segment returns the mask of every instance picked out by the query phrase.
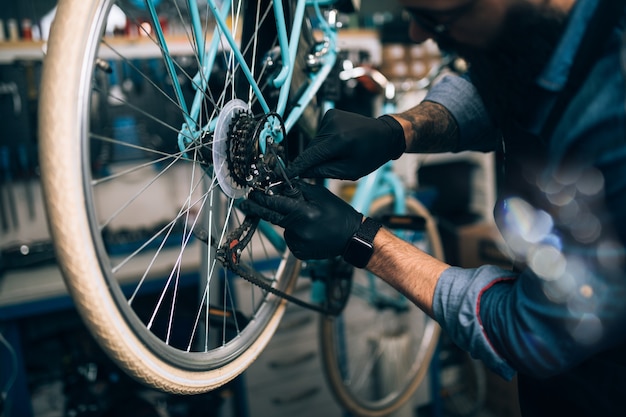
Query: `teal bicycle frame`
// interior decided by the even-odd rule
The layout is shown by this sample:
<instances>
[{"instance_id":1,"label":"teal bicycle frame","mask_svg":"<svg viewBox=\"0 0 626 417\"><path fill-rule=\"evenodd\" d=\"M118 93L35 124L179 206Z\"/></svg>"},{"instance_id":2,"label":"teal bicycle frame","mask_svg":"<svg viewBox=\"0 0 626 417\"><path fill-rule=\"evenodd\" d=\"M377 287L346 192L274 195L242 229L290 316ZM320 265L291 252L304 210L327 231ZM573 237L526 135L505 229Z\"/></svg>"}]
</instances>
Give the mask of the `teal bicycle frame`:
<instances>
[{"instance_id":1,"label":"teal bicycle frame","mask_svg":"<svg viewBox=\"0 0 626 417\"><path fill-rule=\"evenodd\" d=\"M281 57L283 66L272 81L273 86L280 89L277 107L274 111L283 118L286 132L290 131L301 116L306 106L313 98L328 76L336 61L337 27L326 22L320 10L320 6L332 5L334 1L309 0L297 2L291 33L288 35L282 1L273 2ZM208 6L215 16L216 24L210 45L205 48L201 18L194 0L188 0L188 6L191 11L192 27L198 55L200 69L193 82L196 93L190 110L183 97L183 93L179 83L174 83L175 94L186 120L179 135L179 146L182 152L193 142L199 139L206 130L211 131L215 126L199 126L196 122L201 111L202 101L209 82L209 75L221 46L219 41L224 37L234 57L234 61L241 69L248 81L263 111L267 114L271 111L261 89L256 81L227 25L227 19L230 13L231 2L225 2L219 10L216 0L208 0ZM294 65L305 12L306 6L312 6L316 11L326 46L324 52L317 55L319 68L310 74L310 83L297 99L289 114L285 114L289 92L294 70ZM156 36L163 46L163 52L166 68L172 80L176 80L174 63L169 53L154 3L148 1L148 8L155 27ZM268 133L277 142L282 141L281 128L275 125Z\"/></svg>"}]
</instances>

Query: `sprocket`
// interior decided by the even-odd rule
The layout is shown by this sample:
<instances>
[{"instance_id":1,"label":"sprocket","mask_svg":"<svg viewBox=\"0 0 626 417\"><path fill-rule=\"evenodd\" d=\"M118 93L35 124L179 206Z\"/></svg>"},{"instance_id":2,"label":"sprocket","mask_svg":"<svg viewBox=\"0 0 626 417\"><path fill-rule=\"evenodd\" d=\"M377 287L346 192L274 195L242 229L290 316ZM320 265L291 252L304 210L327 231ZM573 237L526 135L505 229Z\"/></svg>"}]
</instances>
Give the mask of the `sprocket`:
<instances>
[{"instance_id":1,"label":"sprocket","mask_svg":"<svg viewBox=\"0 0 626 417\"><path fill-rule=\"evenodd\" d=\"M219 147L221 164L218 173L218 180L223 189L229 196L237 198L245 195L239 190L247 190L249 187L266 191L274 184L282 180L279 164L283 163L285 151L283 146L274 136L277 130L281 139L285 137L283 120L277 114L271 113L256 117L245 108L240 100L233 100L227 108L228 112L224 118L221 114L218 123L220 129L215 141L215 147Z\"/></svg>"},{"instance_id":2,"label":"sprocket","mask_svg":"<svg viewBox=\"0 0 626 417\"><path fill-rule=\"evenodd\" d=\"M239 112L233 119L230 125L228 134L227 161L231 177L236 183L242 187L251 186L250 182L255 176L255 162L258 158L259 153L258 144L254 137L257 123L252 115L247 112Z\"/></svg>"}]
</instances>

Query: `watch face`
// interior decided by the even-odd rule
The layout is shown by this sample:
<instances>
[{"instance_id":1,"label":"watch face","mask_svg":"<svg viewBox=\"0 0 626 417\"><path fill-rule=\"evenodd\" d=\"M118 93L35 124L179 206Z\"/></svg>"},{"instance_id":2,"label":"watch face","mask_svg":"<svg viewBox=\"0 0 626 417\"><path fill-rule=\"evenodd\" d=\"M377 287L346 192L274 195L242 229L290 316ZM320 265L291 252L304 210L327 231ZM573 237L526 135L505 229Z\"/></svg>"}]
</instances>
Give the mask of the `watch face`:
<instances>
[{"instance_id":1,"label":"watch face","mask_svg":"<svg viewBox=\"0 0 626 417\"><path fill-rule=\"evenodd\" d=\"M356 267L361 268L365 267L369 261L373 253L373 245L357 236L353 236L349 242L343 257L349 263Z\"/></svg>"}]
</instances>

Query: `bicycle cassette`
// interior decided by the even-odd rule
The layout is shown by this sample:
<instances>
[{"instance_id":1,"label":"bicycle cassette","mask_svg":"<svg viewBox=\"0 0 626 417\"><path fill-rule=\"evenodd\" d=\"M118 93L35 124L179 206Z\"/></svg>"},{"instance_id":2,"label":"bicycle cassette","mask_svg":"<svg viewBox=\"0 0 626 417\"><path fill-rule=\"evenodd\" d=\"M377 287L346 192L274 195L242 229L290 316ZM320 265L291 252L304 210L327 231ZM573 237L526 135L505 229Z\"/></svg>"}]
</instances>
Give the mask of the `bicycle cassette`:
<instances>
[{"instance_id":1,"label":"bicycle cassette","mask_svg":"<svg viewBox=\"0 0 626 417\"><path fill-rule=\"evenodd\" d=\"M285 135L283 122L279 115L271 113L258 117L252 115L246 103L238 99L234 99L224 106L217 120L214 132L212 152L214 168L218 183L226 195L232 198L240 198L246 195L250 188L265 190L281 180L282 165L284 160L284 148L280 143Z\"/></svg>"}]
</instances>

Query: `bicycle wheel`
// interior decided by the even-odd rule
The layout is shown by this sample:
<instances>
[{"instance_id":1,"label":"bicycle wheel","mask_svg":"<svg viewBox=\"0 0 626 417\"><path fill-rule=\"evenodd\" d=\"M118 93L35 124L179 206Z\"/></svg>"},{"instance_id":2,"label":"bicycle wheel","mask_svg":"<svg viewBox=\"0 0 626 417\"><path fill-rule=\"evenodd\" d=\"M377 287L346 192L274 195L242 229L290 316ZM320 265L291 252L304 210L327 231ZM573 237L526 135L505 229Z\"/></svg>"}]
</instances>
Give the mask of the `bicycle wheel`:
<instances>
[{"instance_id":1,"label":"bicycle wheel","mask_svg":"<svg viewBox=\"0 0 626 417\"><path fill-rule=\"evenodd\" d=\"M126 371L144 383L165 391L190 394L213 390L241 374L268 343L285 309L284 299L269 293L268 286L289 293L298 275L300 264L286 249L279 230L268 225L249 226L236 204L247 190L250 158L257 158L259 124L268 124L279 93L268 81L281 66L266 56L277 44L276 23L271 1L220 3L229 29L220 27L207 2L156 1L159 10L136 6L137 1L99 1L61 0L49 39L40 97L40 161L47 212L58 261L78 311L99 344ZM123 11L131 37L111 37L111 27ZM225 267L231 259L247 275L265 283L265 290L252 285ZM236 59L234 46L225 42L228 34L239 43L246 65ZM247 66L260 88L254 91L242 72ZM266 145L284 159L284 141ZM285 2L286 21L291 22L294 2ZM262 166L268 170L278 168L276 158ZM274 118L278 134L284 131L279 117ZM259 111L260 95L265 96L265 107ZM238 247L242 239L250 239L245 248ZM264 181L253 173L253 181ZM304 25L302 35L309 36Z\"/></svg>"},{"instance_id":2,"label":"bicycle wheel","mask_svg":"<svg viewBox=\"0 0 626 417\"><path fill-rule=\"evenodd\" d=\"M480 361L473 358L466 352L458 348L443 332L439 348L440 388L441 401L446 416L455 417L469 417L477 415L484 405L487 394L486 372L484 366Z\"/></svg>"},{"instance_id":3,"label":"bicycle wheel","mask_svg":"<svg viewBox=\"0 0 626 417\"><path fill-rule=\"evenodd\" d=\"M335 317L322 317L320 321L320 335L323 365L326 377L338 402L350 412L358 416L375 417L388 415L406 404L425 377L440 334L440 329L437 323L381 280L363 270L355 270L352 277L352 291L342 315ZM426 233L407 230L396 230L406 240L427 250L440 260L444 257L436 226L425 208L415 199L406 197L407 214L420 216L426 219ZM390 195L374 200L370 208L369 216L374 218L393 213L393 200Z\"/></svg>"}]
</instances>

